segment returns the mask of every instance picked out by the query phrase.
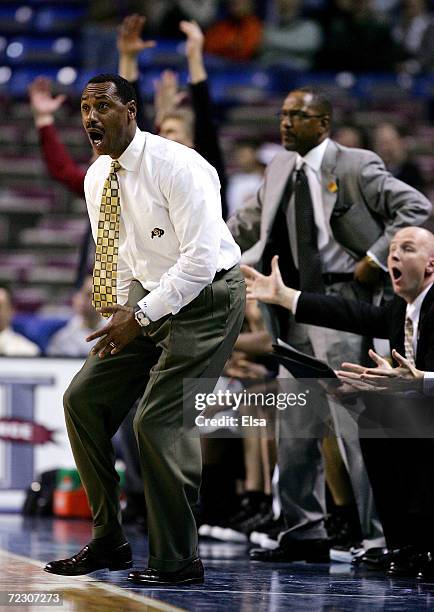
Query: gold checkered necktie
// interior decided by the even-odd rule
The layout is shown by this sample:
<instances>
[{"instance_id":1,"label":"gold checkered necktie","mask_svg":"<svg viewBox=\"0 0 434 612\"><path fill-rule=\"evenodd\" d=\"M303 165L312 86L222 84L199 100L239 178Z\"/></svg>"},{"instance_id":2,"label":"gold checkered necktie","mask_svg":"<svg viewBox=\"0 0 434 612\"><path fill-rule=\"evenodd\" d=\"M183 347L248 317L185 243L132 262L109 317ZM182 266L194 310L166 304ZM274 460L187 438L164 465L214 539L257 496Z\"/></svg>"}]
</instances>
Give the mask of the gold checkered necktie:
<instances>
[{"instance_id":1,"label":"gold checkered necktie","mask_svg":"<svg viewBox=\"0 0 434 612\"><path fill-rule=\"evenodd\" d=\"M415 366L414 350L413 345L413 323L410 317L406 317L405 324L405 337L404 341L405 351L405 356L412 366Z\"/></svg>"},{"instance_id":2,"label":"gold checkered necktie","mask_svg":"<svg viewBox=\"0 0 434 612\"><path fill-rule=\"evenodd\" d=\"M109 175L105 181L101 200L93 276L93 284L92 303L95 308L99 308L116 304L117 300L116 293L117 263L119 242L120 204L119 184L116 172L120 170L121 166L117 160L112 160ZM110 313L102 316L110 317Z\"/></svg>"}]
</instances>

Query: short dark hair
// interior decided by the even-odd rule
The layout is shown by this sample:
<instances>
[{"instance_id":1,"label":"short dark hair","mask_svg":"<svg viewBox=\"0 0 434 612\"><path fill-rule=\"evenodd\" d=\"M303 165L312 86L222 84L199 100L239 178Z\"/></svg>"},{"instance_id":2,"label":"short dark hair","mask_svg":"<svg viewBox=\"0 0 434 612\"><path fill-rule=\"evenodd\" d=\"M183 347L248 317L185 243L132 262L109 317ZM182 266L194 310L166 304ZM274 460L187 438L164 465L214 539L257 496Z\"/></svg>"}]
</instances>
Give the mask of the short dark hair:
<instances>
[{"instance_id":1,"label":"short dark hair","mask_svg":"<svg viewBox=\"0 0 434 612\"><path fill-rule=\"evenodd\" d=\"M306 94L310 94L312 96L312 100L311 105L317 109L320 113L324 115L328 115L331 119L333 114L333 110L331 102L325 94L313 87L309 86L305 86L292 90Z\"/></svg>"},{"instance_id":2,"label":"short dark hair","mask_svg":"<svg viewBox=\"0 0 434 612\"><path fill-rule=\"evenodd\" d=\"M94 76L90 79L86 85L93 83L102 83L109 82L113 83L116 87L117 93L119 98L123 104L127 104L130 101L135 101L137 104L137 99L135 91L131 84L125 79L118 74L110 73L105 73Z\"/></svg>"}]
</instances>

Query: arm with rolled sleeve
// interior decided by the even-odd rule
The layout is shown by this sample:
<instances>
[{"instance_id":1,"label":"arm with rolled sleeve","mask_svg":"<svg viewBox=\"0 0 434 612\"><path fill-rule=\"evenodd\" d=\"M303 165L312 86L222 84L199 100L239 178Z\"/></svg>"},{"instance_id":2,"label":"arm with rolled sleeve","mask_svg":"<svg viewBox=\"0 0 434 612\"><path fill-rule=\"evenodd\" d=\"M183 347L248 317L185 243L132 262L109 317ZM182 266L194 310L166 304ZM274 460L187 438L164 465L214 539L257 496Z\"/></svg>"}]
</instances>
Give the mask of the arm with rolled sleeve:
<instances>
[{"instance_id":1,"label":"arm with rolled sleeve","mask_svg":"<svg viewBox=\"0 0 434 612\"><path fill-rule=\"evenodd\" d=\"M163 166L160 176L160 189L168 205L169 215L179 242L180 255L176 263L162 276L158 287L153 290L142 300L138 304L152 322L170 313L177 314L180 309L197 297L204 287L211 283L216 273L221 239L219 228L221 222L221 207L218 175L211 166L200 164L186 164L172 172L166 172Z\"/></svg>"},{"instance_id":2,"label":"arm with rolled sleeve","mask_svg":"<svg viewBox=\"0 0 434 612\"><path fill-rule=\"evenodd\" d=\"M429 217L431 210L431 204L425 196L405 183L392 176L386 169L381 159L375 154L371 152L365 152L364 160L359 171L359 187L367 205L373 212L382 218L385 226L384 232L370 248L367 253L384 269L386 264L390 240L398 230L406 226L421 225Z\"/></svg>"}]
</instances>

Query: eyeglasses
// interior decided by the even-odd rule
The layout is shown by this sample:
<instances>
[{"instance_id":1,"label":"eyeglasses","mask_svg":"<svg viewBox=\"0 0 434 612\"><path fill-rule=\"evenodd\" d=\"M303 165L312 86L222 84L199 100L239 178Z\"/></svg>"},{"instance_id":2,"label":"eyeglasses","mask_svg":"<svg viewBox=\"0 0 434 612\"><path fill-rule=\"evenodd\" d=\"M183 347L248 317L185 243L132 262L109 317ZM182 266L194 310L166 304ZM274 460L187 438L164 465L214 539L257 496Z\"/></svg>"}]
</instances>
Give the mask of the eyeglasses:
<instances>
[{"instance_id":1,"label":"eyeglasses","mask_svg":"<svg viewBox=\"0 0 434 612\"><path fill-rule=\"evenodd\" d=\"M290 122L297 121L308 120L314 118L320 118L326 116L323 114L309 114L303 111L295 110L290 111L278 111L275 116L281 121L289 117Z\"/></svg>"}]
</instances>

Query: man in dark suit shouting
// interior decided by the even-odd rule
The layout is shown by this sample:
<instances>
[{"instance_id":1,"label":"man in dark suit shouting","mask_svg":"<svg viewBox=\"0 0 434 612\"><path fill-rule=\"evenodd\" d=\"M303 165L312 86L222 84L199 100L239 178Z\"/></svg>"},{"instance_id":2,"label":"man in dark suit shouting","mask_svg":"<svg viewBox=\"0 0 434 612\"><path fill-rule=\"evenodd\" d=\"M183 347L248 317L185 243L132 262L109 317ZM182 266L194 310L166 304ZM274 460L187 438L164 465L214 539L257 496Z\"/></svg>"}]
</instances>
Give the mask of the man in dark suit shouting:
<instances>
[{"instance_id":1,"label":"man in dark suit shouting","mask_svg":"<svg viewBox=\"0 0 434 612\"><path fill-rule=\"evenodd\" d=\"M386 261L390 238L402 227L422 224L430 214L431 204L423 195L391 175L377 155L369 151L344 147L329 138L333 107L329 101L312 89L303 88L287 94L279 114L282 144L286 150L276 156L267 168L263 184L255 197L228 221L230 230L243 251L243 261L268 274L273 254L279 254L283 280L291 287L371 302L375 294L381 292L381 269L386 270ZM326 509L320 440L296 438L299 424L291 422L291 416L287 415L280 425L279 456L279 492L288 529L277 550L254 553L254 558L269 561L288 561L299 559L318 561L328 558L329 543L324 525ZM350 334L296 324L289 313L273 308L266 311L269 330L302 351L312 354L336 367L343 361L361 362L363 338ZM372 497L357 438L357 431L341 436L342 425L336 405L329 401L331 418L352 483L364 537L370 544L381 535L373 510Z\"/></svg>"},{"instance_id":2,"label":"man in dark suit shouting","mask_svg":"<svg viewBox=\"0 0 434 612\"><path fill-rule=\"evenodd\" d=\"M391 240L388 259L388 268L394 291L394 298L384 306L376 306L360 301L352 301L339 296L327 296L296 290L285 286L281 277L277 257L273 258L271 276L264 276L249 266L242 266L247 279L248 297L272 304L277 304L291 310L297 321L362 334L389 339L391 349L404 355L409 363L422 370L434 370L434 236L427 230L416 227L408 227L397 232ZM389 399L383 397L375 415L369 414L369 419L378 418L378 424L388 431L389 439L362 439L362 447L389 550L384 560L390 575L416 576L420 579L434 579L434 442L434 415L428 402L419 398Z\"/></svg>"}]
</instances>

